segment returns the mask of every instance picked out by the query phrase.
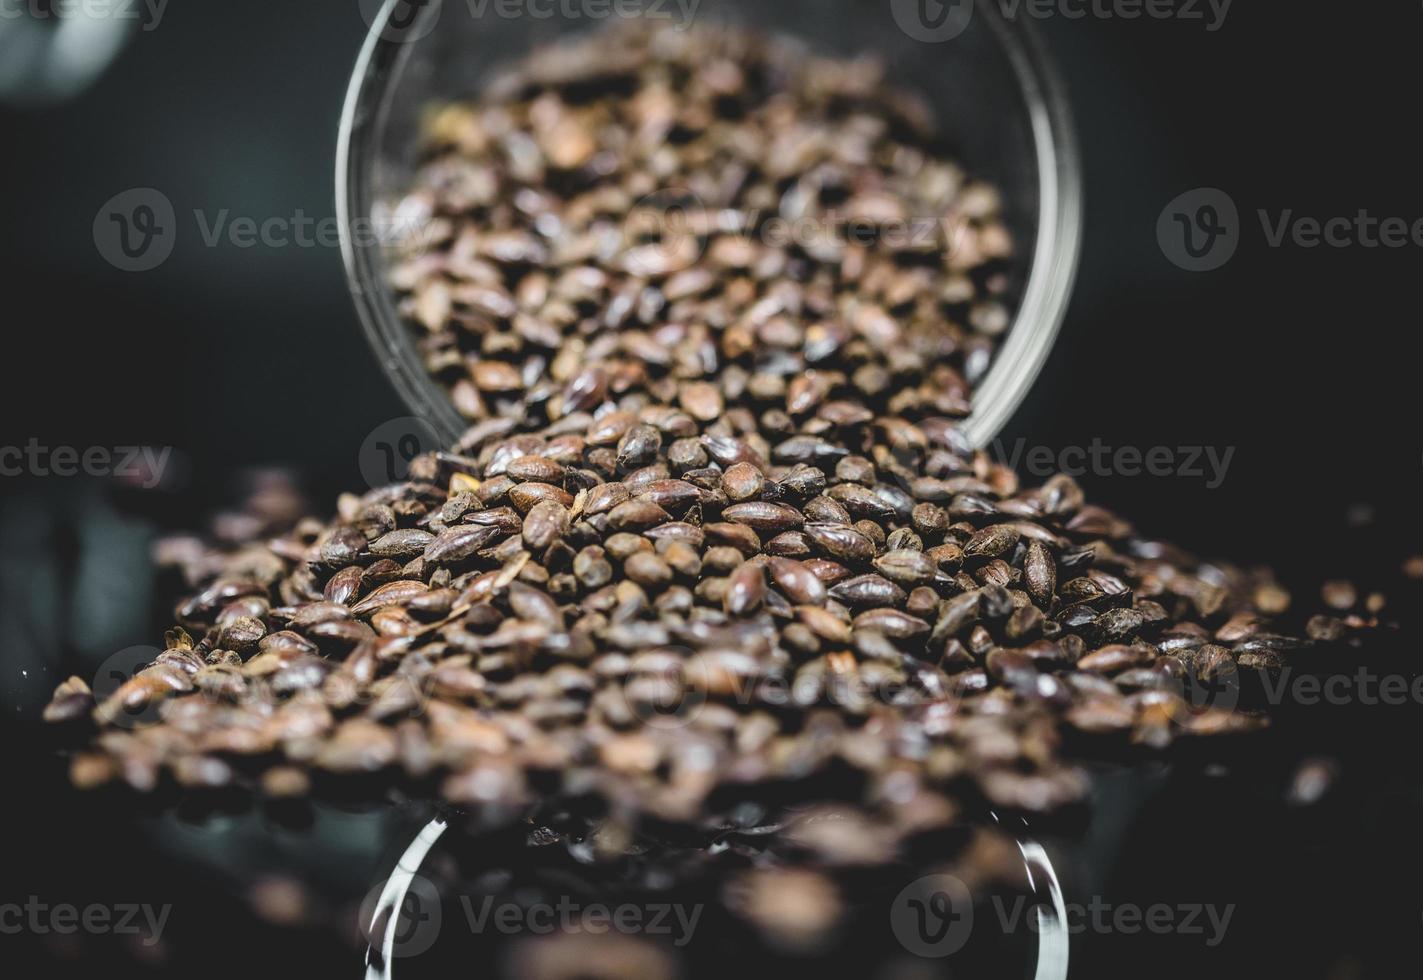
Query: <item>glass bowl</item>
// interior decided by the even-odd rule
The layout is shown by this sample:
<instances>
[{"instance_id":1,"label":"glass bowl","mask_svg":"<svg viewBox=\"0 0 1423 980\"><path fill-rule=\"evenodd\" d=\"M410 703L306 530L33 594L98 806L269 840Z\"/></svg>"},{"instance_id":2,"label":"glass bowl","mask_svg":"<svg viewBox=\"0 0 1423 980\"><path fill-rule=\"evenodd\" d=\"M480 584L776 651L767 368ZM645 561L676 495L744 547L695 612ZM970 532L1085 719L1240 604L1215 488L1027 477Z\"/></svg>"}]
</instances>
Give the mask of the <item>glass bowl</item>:
<instances>
[{"instance_id":1,"label":"glass bowl","mask_svg":"<svg viewBox=\"0 0 1423 980\"><path fill-rule=\"evenodd\" d=\"M754 832L763 849L735 843L735 832L705 848L643 838L623 856L597 855L594 840L524 821L449 808L423 824L372 887L360 909L361 931L368 942L364 980L446 977L473 962L491 976L719 977L747 967L757 975L995 976L1007 980L1067 980L1072 938L1063 884L1047 850L1034 839L1025 821L992 817L1005 845L1016 842L1017 858L1005 853L991 881L948 863L903 861L877 869L804 869L780 860L775 833ZM839 879L829 903L836 911L823 918L825 892L804 886L777 893L778 911L760 916L745 903L748 876L798 881ZM1011 924L993 913L994 907L1026 910Z\"/></svg>"},{"instance_id":2,"label":"glass bowl","mask_svg":"<svg viewBox=\"0 0 1423 980\"><path fill-rule=\"evenodd\" d=\"M995 3L933 0L633 0L384 0L365 3L372 28L354 70L343 114L337 160L337 207L348 279L364 329L385 371L412 412L428 421L446 444L454 443L467 426L440 385L426 373L414 334L400 316L388 277L391 255L378 235L352 233L355 228L379 228L408 188L419 162L421 120L427 106L475 94L489 75L538 46L602 27L615 12L636 9L674 19L690 9L699 22L728 22L801 40L818 53L837 56L878 55L888 67L892 82L924 95L967 171L999 186L1018 257L1010 300L1016 314L991 368L975 392L974 409L963 430L973 444L985 447L1006 424L1042 368L1065 313L1078 262L1082 201L1078 153L1064 90L1030 24L1005 18Z\"/></svg>"}]
</instances>

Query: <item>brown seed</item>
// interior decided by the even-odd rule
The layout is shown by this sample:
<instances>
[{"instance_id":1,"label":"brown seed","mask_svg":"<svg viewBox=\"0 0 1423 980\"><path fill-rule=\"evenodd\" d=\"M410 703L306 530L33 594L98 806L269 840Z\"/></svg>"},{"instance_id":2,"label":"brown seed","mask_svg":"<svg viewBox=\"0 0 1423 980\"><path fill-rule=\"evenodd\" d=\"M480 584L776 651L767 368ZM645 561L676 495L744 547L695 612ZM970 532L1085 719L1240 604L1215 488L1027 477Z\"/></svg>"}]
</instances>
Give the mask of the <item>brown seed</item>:
<instances>
[{"instance_id":1,"label":"brown seed","mask_svg":"<svg viewBox=\"0 0 1423 980\"><path fill-rule=\"evenodd\" d=\"M648 499L664 509L679 511L700 499L700 491L694 485L683 480L669 479L653 480L641 487L637 492L638 497Z\"/></svg>"},{"instance_id":2,"label":"brown seed","mask_svg":"<svg viewBox=\"0 0 1423 980\"><path fill-rule=\"evenodd\" d=\"M229 622L222 627L218 635L218 644L221 648L234 650L240 653L252 649L267 633L267 628L261 620L248 616L241 616Z\"/></svg>"},{"instance_id":3,"label":"brown seed","mask_svg":"<svg viewBox=\"0 0 1423 980\"><path fill-rule=\"evenodd\" d=\"M662 542L682 542L698 550L704 546L706 537L705 531L696 525L681 521L672 521L650 529L644 533L646 537L656 543L659 550L664 546Z\"/></svg>"},{"instance_id":4,"label":"brown seed","mask_svg":"<svg viewBox=\"0 0 1423 980\"><path fill-rule=\"evenodd\" d=\"M411 616L408 610L400 606L387 606L374 613L371 617L371 626L379 635L399 637L414 635L419 629L421 624Z\"/></svg>"},{"instance_id":5,"label":"brown seed","mask_svg":"<svg viewBox=\"0 0 1423 980\"><path fill-rule=\"evenodd\" d=\"M1039 677L1037 666L1031 658L1018 651L999 648L989 654L985 662L988 671L992 676L1006 684L1019 690L1035 688Z\"/></svg>"},{"instance_id":6,"label":"brown seed","mask_svg":"<svg viewBox=\"0 0 1423 980\"><path fill-rule=\"evenodd\" d=\"M794 508L786 505L763 501L755 501L731 505L724 509L722 516L729 521L747 526L758 532L778 533L787 530L800 527L803 523L802 515Z\"/></svg>"},{"instance_id":7,"label":"brown seed","mask_svg":"<svg viewBox=\"0 0 1423 980\"><path fill-rule=\"evenodd\" d=\"M413 616L427 621L441 618L449 613L458 597L458 592L448 588L432 588L431 590L411 598L406 607Z\"/></svg>"},{"instance_id":8,"label":"brown seed","mask_svg":"<svg viewBox=\"0 0 1423 980\"><path fill-rule=\"evenodd\" d=\"M873 561L874 566L884 577L902 585L911 587L933 579L937 570L932 560L921 551L900 549L889 551Z\"/></svg>"},{"instance_id":9,"label":"brown seed","mask_svg":"<svg viewBox=\"0 0 1423 980\"><path fill-rule=\"evenodd\" d=\"M1192 660L1195 674L1202 680L1208 683L1216 683L1234 676L1237 670L1236 657L1227 649L1219 646L1207 644L1199 648Z\"/></svg>"},{"instance_id":10,"label":"brown seed","mask_svg":"<svg viewBox=\"0 0 1423 980\"><path fill-rule=\"evenodd\" d=\"M573 563L573 572L583 586L591 590L600 588L610 582L613 574L612 565L606 560L603 548L596 546L590 546L581 550L575 557Z\"/></svg>"},{"instance_id":11,"label":"brown seed","mask_svg":"<svg viewBox=\"0 0 1423 980\"><path fill-rule=\"evenodd\" d=\"M862 456L851 455L841 459L836 465L835 474L838 480L849 483L857 483L869 486L874 484L876 480L876 470L872 461Z\"/></svg>"},{"instance_id":12,"label":"brown seed","mask_svg":"<svg viewBox=\"0 0 1423 980\"><path fill-rule=\"evenodd\" d=\"M538 482L526 482L509 488L508 495L516 510L526 515L541 502L553 502L566 509L572 507L575 501L574 496L561 488L550 484Z\"/></svg>"},{"instance_id":13,"label":"brown seed","mask_svg":"<svg viewBox=\"0 0 1423 980\"><path fill-rule=\"evenodd\" d=\"M615 737L604 743L600 750L602 761L611 771L628 774L641 773L649 773L657 768L661 755L656 743L643 735L624 735Z\"/></svg>"},{"instance_id":14,"label":"brown seed","mask_svg":"<svg viewBox=\"0 0 1423 980\"><path fill-rule=\"evenodd\" d=\"M1089 578L1079 577L1064 583L1061 589L1061 597L1064 603L1080 603L1089 602L1104 595L1102 588Z\"/></svg>"},{"instance_id":15,"label":"brown seed","mask_svg":"<svg viewBox=\"0 0 1423 980\"><path fill-rule=\"evenodd\" d=\"M333 575L322 591L325 599L331 602L345 604L360 594L365 569L354 565L342 569Z\"/></svg>"},{"instance_id":16,"label":"brown seed","mask_svg":"<svg viewBox=\"0 0 1423 980\"><path fill-rule=\"evenodd\" d=\"M806 519L813 522L834 525L843 525L847 526L853 523L853 518L843 505L827 496L819 496L808 501L803 509Z\"/></svg>"},{"instance_id":17,"label":"brown seed","mask_svg":"<svg viewBox=\"0 0 1423 980\"><path fill-rule=\"evenodd\" d=\"M1131 668L1146 666L1154 660L1154 653L1148 648L1118 644L1111 644L1097 649L1083 657L1076 665L1079 670L1100 674L1115 674Z\"/></svg>"},{"instance_id":18,"label":"brown seed","mask_svg":"<svg viewBox=\"0 0 1423 980\"><path fill-rule=\"evenodd\" d=\"M1024 560L1024 577L1027 590L1037 604L1046 609L1050 604L1056 588L1056 565L1046 547L1040 541L1030 541Z\"/></svg>"},{"instance_id":19,"label":"brown seed","mask_svg":"<svg viewBox=\"0 0 1423 980\"><path fill-rule=\"evenodd\" d=\"M765 551L769 554L790 558L808 558L815 552L813 541L801 531L787 531L772 538L765 543Z\"/></svg>"},{"instance_id":20,"label":"brown seed","mask_svg":"<svg viewBox=\"0 0 1423 980\"><path fill-rule=\"evenodd\" d=\"M470 376L479 391L490 393L506 393L520 391L523 387L523 380L517 368L510 364L498 361L477 361L470 365Z\"/></svg>"},{"instance_id":21,"label":"brown seed","mask_svg":"<svg viewBox=\"0 0 1423 980\"><path fill-rule=\"evenodd\" d=\"M622 532L612 535L605 539L604 544L608 554L618 561L625 561L636 553L652 551L654 547L648 539L639 535L627 532Z\"/></svg>"},{"instance_id":22,"label":"brown seed","mask_svg":"<svg viewBox=\"0 0 1423 980\"><path fill-rule=\"evenodd\" d=\"M843 581L829 590L830 596L851 606L895 606L902 605L907 597L903 589L880 575L867 574Z\"/></svg>"},{"instance_id":23,"label":"brown seed","mask_svg":"<svg viewBox=\"0 0 1423 980\"><path fill-rule=\"evenodd\" d=\"M631 580L648 589L658 590L671 583L673 576L672 568L659 556L652 552L639 552L630 557L624 564L624 571Z\"/></svg>"},{"instance_id":24,"label":"brown seed","mask_svg":"<svg viewBox=\"0 0 1423 980\"><path fill-rule=\"evenodd\" d=\"M568 535L571 521L567 507L557 501L545 500L534 505L525 517L522 536L525 546L535 553L541 553L556 541Z\"/></svg>"},{"instance_id":25,"label":"brown seed","mask_svg":"<svg viewBox=\"0 0 1423 980\"><path fill-rule=\"evenodd\" d=\"M1348 611L1354 607L1358 601L1357 591L1352 583L1342 580L1334 580L1326 583L1321 590L1324 601L1329 607L1341 611Z\"/></svg>"},{"instance_id":26,"label":"brown seed","mask_svg":"<svg viewBox=\"0 0 1423 980\"><path fill-rule=\"evenodd\" d=\"M261 785L262 791L266 796L279 799L288 799L304 796L310 791L310 780L304 771L294 766L276 766L263 774Z\"/></svg>"},{"instance_id":27,"label":"brown seed","mask_svg":"<svg viewBox=\"0 0 1423 980\"><path fill-rule=\"evenodd\" d=\"M644 530L671 521L672 517L666 510L646 497L626 501L614 507L608 514L609 526L620 531Z\"/></svg>"},{"instance_id":28,"label":"brown seed","mask_svg":"<svg viewBox=\"0 0 1423 980\"><path fill-rule=\"evenodd\" d=\"M1044 625L1045 617L1041 609L1032 605L1026 605L1015 610L1009 617L1004 627L1004 632L1008 639L1017 642L1031 638L1039 633Z\"/></svg>"},{"instance_id":29,"label":"brown seed","mask_svg":"<svg viewBox=\"0 0 1423 980\"><path fill-rule=\"evenodd\" d=\"M546 593L516 580L509 585L508 600L513 613L523 620L538 622L554 629L562 629L564 625L564 618L555 601Z\"/></svg>"},{"instance_id":30,"label":"brown seed","mask_svg":"<svg viewBox=\"0 0 1423 980\"><path fill-rule=\"evenodd\" d=\"M661 552L663 559L676 574L686 579L695 579L701 572L703 565L702 558L692 546L685 542L673 540Z\"/></svg>"},{"instance_id":31,"label":"brown seed","mask_svg":"<svg viewBox=\"0 0 1423 980\"><path fill-rule=\"evenodd\" d=\"M727 613L734 616L745 616L761 607L765 593L764 571L761 565L755 562L745 562L733 572L728 583L724 604Z\"/></svg>"},{"instance_id":32,"label":"brown seed","mask_svg":"<svg viewBox=\"0 0 1423 980\"><path fill-rule=\"evenodd\" d=\"M1134 609L1112 609L1099 615L1093 624L1096 632L1103 643L1110 644L1126 642L1138 632L1146 622L1142 613Z\"/></svg>"},{"instance_id":33,"label":"brown seed","mask_svg":"<svg viewBox=\"0 0 1423 980\"><path fill-rule=\"evenodd\" d=\"M1310 639L1320 642L1332 643L1341 640L1346 634L1346 627L1344 622L1334 617L1323 615L1316 615L1311 618L1306 625L1306 634Z\"/></svg>"},{"instance_id":34,"label":"brown seed","mask_svg":"<svg viewBox=\"0 0 1423 980\"><path fill-rule=\"evenodd\" d=\"M329 771L346 773L378 771L393 763L397 755L397 744L393 733L383 725L363 719L350 719L337 728L332 738L322 746L314 761L316 765Z\"/></svg>"},{"instance_id":35,"label":"brown seed","mask_svg":"<svg viewBox=\"0 0 1423 980\"><path fill-rule=\"evenodd\" d=\"M1010 552L1017 544L1021 537L1020 531L1012 525L1000 524L985 528L973 535L964 547L963 553L966 558L999 558Z\"/></svg>"},{"instance_id":36,"label":"brown seed","mask_svg":"<svg viewBox=\"0 0 1423 980\"><path fill-rule=\"evenodd\" d=\"M433 565L456 565L467 560L491 544L502 535L501 529L493 526L461 525L444 531L427 545L423 555L426 562Z\"/></svg>"},{"instance_id":37,"label":"brown seed","mask_svg":"<svg viewBox=\"0 0 1423 980\"><path fill-rule=\"evenodd\" d=\"M1294 807L1307 807L1319 803L1333 788L1339 774L1339 765L1332 760L1325 758L1314 758L1303 761L1296 771L1287 794L1287 801Z\"/></svg>"},{"instance_id":38,"label":"brown seed","mask_svg":"<svg viewBox=\"0 0 1423 980\"><path fill-rule=\"evenodd\" d=\"M869 518L875 520L891 519L895 517L894 508L873 491L856 484L843 483L830 487L827 492L828 496L842 505L852 516Z\"/></svg>"},{"instance_id":39,"label":"brown seed","mask_svg":"<svg viewBox=\"0 0 1423 980\"><path fill-rule=\"evenodd\" d=\"M584 513L589 516L605 513L631 498L631 494L625 484L618 482L600 484L592 488L589 492L584 505Z\"/></svg>"},{"instance_id":40,"label":"brown seed","mask_svg":"<svg viewBox=\"0 0 1423 980\"><path fill-rule=\"evenodd\" d=\"M625 471L646 465L654 459L661 446L661 433L654 426L639 424L629 429L618 442L617 455L617 465L620 470Z\"/></svg>"},{"instance_id":41,"label":"brown seed","mask_svg":"<svg viewBox=\"0 0 1423 980\"><path fill-rule=\"evenodd\" d=\"M560 464L542 456L529 455L519 457L509 462L505 471L514 480L556 484L564 478L565 468Z\"/></svg>"},{"instance_id":42,"label":"brown seed","mask_svg":"<svg viewBox=\"0 0 1423 980\"><path fill-rule=\"evenodd\" d=\"M792 602L798 605L822 605L827 597L826 587L812 571L800 562L780 557L771 557L767 563L773 580Z\"/></svg>"},{"instance_id":43,"label":"brown seed","mask_svg":"<svg viewBox=\"0 0 1423 980\"><path fill-rule=\"evenodd\" d=\"M337 527L329 534L321 546L321 561L334 568L339 568L353 564L366 552L368 543L364 534L354 527Z\"/></svg>"},{"instance_id":44,"label":"brown seed","mask_svg":"<svg viewBox=\"0 0 1423 980\"><path fill-rule=\"evenodd\" d=\"M868 561L875 556L875 544L856 529L839 525L811 523L805 525L804 529L814 542L832 558L842 561Z\"/></svg>"},{"instance_id":45,"label":"brown seed","mask_svg":"<svg viewBox=\"0 0 1423 980\"><path fill-rule=\"evenodd\" d=\"M896 609L872 609L856 616L853 623L854 629L880 633L890 639L905 640L930 632L930 626L927 622Z\"/></svg>"},{"instance_id":46,"label":"brown seed","mask_svg":"<svg viewBox=\"0 0 1423 980\"><path fill-rule=\"evenodd\" d=\"M46 722L57 723L72 721L88 715L93 708L95 701L94 696L87 683L77 676L72 676L57 687L49 703L44 710L43 718Z\"/></svg>"},{"instance_id":47,"label":"brown seed","mask_svg":"<svg viewBox=\"0 0 1423 980\"><path fill-rule=\"evenodd\" d=\"M814 371L808 371L795 377L789 382L786 392L786 411L793 415L800 415L812 410L827 398L832 389L832 380L830 376Z\"/></svg>"},{"instance_id":48,"label":"brown seed","mask_svg":"<svg viewBox=\"0 0 1423 980\"><path fill-rule=\"evenodd\" d=\"M616 411L601 416L590 425L585 434L585 438L588 444L598 446L616 444L637 422L636 414L626 411Z\"/></svg>"},{"instance_id":49,"label":"brown seed","mask_svg":"<svg viewBox=\"0 0 1423 980\"><path fill-rule=\"evenodd\" d=\"M720 392L715 385L707 382L687 382L679 388L679 402L684 410L694 418L704 422L709 422L718 418L724 410L724 403Z\"/></svg>"},{"instance_id":50,"label":"brown seed","mask_svg":"<svg viewBox=\"0 0 1423 980\"><path fill-rule=\"evenodd\" d=\"M920 553L924 552L924 544L922 539L912 528L898 528L889 534L886 539L886 550L891 551L909 551Z\"/></svg>"},{"instance_id":51,"label":"brown seed","mask_svg":"<svg viewBox=\"0 0 1423 980\"><path fill-rule=\"evenodd\" d=\"M814 634L831 643L848 644L851 640L851 624L829 610L816 606L799 606L796 611L797 615L803 623L811 629Z\"/></svg>"},{"instance_id":52,"label":"brown seed","mask_svg":"<svg viewBox=\"0 0 1423 980\"><path fill-rule=\"evenodd\" d=\"M370 544L370 553L379 557L397 560L406 560L421 555L435 536L428 532L417 529L401 529L385 534Z\"/></svg>"},{"instance_id":53,"label":"brown seed","mask_svg":"<svg viewBox=\"0 0 1423 980\"><path fill-rule=\"evenodd\" d=\"M744 462L734 464L726 470L721 479L721 486L731 500L738 501L752 500L760 495L765 484L764 476L760 469L750 463Z\"/></svg>"},{"instance_id":54,"label":"brown seed","mask_svg":"<svg viewBox=\"0 0 1423 980\"><path fill-rule=\"evenodd\" d=\"M927 550L926 554L940 570L951 572L960 568L963 556L961 547L957 543L947 542Z\"/></svg>"},{"instance_id":55,"label":"brown seed","mask_svg":"<svg viewBox=\"0 0 1423 980\"><path fill-rule=\"evenodd\" d=\"M942 534L947 528L950 523L948 513L942 507L930 502L922 502L915 505L911 513L911 519L914 529L926 537L936 537Z\"/></svg>"},{"instance_id":56,"label":"brown seed","mask_svg":"<svg viewBox=\"0 0 1423 980\"><path fill-rule=\"evenodd\" d=\"M937 593L932 588L925 586L919 586L912 590L906 602L905 610L912 615L933 620L937 617L937 612L940 600Z\"/></svg>"},{"instance_id":57,"label":"brown seed","mask_svg":"<svg viewBox=\"0 0 1423 980\"><path fill-rule=\"evenodd\" d=\"M1262 584L1256 588L1253 598L1256 606L1262 613L1272 616L1282 615L1288 611L1291 601L1290 593L1276 583L1271 582Z\"/></svg>"},{"instance_id":58,"label":"brown seed","mask_svg":"<svg viewBox=\"0 0 1423 980\"><path fill-rule=\"evenodd\" d=\"M276 653L282 657L283 662L288 662L300 654L314 654L318 652L316 645L298 633L288 630L269 633L258 645L258 654ZM409 594L416 595L418 590L411 589ZM349 614L340 618L349 619Z\"/></svg>"},{"instance_id":59,"label":"brown seed","mask_svg":"<svg viewBox=\"0 0 1423 980\"><path fill-rule=\"evenodd\" d=\"M704 570L716 574L726 574L733 570L745 560L745 556L743 552L734 547L722 546L708 548L703 557Z\"/></svg>"},{"instance_id":60,"label":"brown seed","mask_svg":"<svg viewBox=\"0 0 1423 980\"><path fill-rule=\"evenodd\" d=\"M464 518L466 523L479 526L495 527L506 534L513 534L518 532L522 525L522 519L516 511L507 507L499 507L468 514Z\"/></svg>"},{"instance_id":61,"label":"brown seed","mask_svg":"<svg viewBox=\"0 0 1423 980\"><path fill-rule=\"evenodd\" d=\"M415 597L428 591L428 586L418 581L401 580L389 583L374 590L367 597L351 607L351 613L357 616L367 616L386 606L403 604ZM341 636L343 632L337 628L357 625L336 620L319 624L307 631L309 635L316 637L321 626L334 627L318 635Z\"/></svg>"}]
</instances>

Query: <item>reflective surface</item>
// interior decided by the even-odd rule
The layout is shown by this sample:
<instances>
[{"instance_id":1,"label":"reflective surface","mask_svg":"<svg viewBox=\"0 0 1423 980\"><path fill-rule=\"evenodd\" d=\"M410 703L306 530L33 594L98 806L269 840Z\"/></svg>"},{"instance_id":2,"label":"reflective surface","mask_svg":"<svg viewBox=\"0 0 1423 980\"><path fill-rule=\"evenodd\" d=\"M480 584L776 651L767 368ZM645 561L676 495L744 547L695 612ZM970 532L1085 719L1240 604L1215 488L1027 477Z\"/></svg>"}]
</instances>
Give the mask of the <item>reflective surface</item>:
<instances>
[{"instance_id":1,"label":"reflective surface","mask_svg":"<svg viewBox=\"0 0 1423 980\"><path fill-rule=\"evenodd\" d=\"M1024 823L1017 845L1022 855L1022 879L1026 886L1017 899L1032 908L1022 934L997 933L989 922L979 935L992 935L995 946L989 953L965 949L973 942L975 912L981 921L991 906L1003 907L1006 894L985 895L982 887L972 895L963 881L946 873L920 875L905 886L892 903L864 902L863 924L836 923L835 932L852 937L853 955L860 954L886 919L903 950L891 948L883 954L889 961L907 951L926 959L954 957L957 967L969 962L1002 978L1020 974L1027 980L1067 980L1070 951L1069 925L1062 887L1046 849L1028 837ZM419 830L386 876L372 910L363 913L368 939L365 980L394 980L411 975L429 976L471 960L464 948L457 956L446 949L432 951L450 911L464 909L470 932L499 928L499 911L515 911L534 935L558 934L561 927L569 936L590 926L587 916L566 914L582 911L571 895L523 897L507 884L500 891L509 897L475 916L470 898L478 893L478 882L505 872L483 867L467 870L477 884L458 884L436 891L422 874L431 874L432 854L454 823L464 824L458 815L439 815ZM669 889L654 902L598 904L609 909L614 932L621 912L628 924L635 920L649 938L671 933L671 949L661 942L663 957L680 974L715 976L723 967L712 952L713 966L707 966L708 947L725 946L727 936L702 934L700 946L694 944L696 923L705 909ZM822 937L823 947L801 951L822 960L834 943ZM791 918L807 910L787 907L775 911ZM506 942L520 942L515 928Z\"/></svg>"}]
</instances>

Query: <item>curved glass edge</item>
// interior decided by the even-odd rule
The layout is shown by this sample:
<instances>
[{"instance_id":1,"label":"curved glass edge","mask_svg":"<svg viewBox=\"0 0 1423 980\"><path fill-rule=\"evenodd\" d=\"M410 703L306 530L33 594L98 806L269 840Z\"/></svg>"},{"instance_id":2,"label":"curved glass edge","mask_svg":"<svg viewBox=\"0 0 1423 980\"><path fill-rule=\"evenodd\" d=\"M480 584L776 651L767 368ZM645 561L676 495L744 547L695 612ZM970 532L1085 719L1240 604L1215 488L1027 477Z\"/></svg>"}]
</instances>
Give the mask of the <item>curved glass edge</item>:
<instances>
[{"instance_id":1,"label":"curved glass edge","mask_svg":"<svg viewBox=\"0 0 1423 980\"><path fill-rule=\"evenodd\" d=\"M363 980L395 980L393 946L401 927L400 919L406 906L405 897L429 853L449 827L445 816L436 816L423 826L400 856L382 888L367 928L368 943ZM1046 893L1046 901L1038 905L1037 916L1038 954L1033 974L1034 980L1068 980L1071 939L1061 881L1046 849L1029 835L1025 823L1024 832L1015 835L1029 886L1036 895Z\"/></svg>"},{"instance_id":2,"label":"curved glass edge","mask_svg":"<svg viewBox=\"0 0 1423 980\"><path fill-rule=\"evenodd\" d=\"M1007 20L992 2L979 1L1019 80L1032 128L1039 183L1039 219L1027 284L1013 322L985 380L977 392L972 413L962 425L970 444L984 449L1006 425L1041 372L1065 318L1078 267L1082 238L1083 196L1080 154L1064 84L1031 25ZM370 285L385 281L380 247L367 243L357 245L349 233L354 218L365 216L371 202L362 199L374 155L368 152L392 95L383 84L414 46L386 38L392 12L402 0L385 0L360 52L347 93L338 136L336 202L347 279L362 327L384 370L407 406L432 424L446 444L455 444L466 426L443 391L419 367L418 358L409 357L407 338L389 333L400 321L387 290ZM426 18L439 16L438 3L424 6L406 30L418 37Z\"/></svg>"},{"instance_id":3,"label":"curved glass edge","mask_svg":"<svg viewBox=\"0 0 1423 980\"><path fill-rule=\"evenodd\" d=\"M1082 241L1083 195L1080 153L1064 84L1035 31L1026 23L1011 24L998 15L991 19L1020 79L1033 130L1039 178L1039 222L1028 282L1013 323L983 385L978 389L972 413L963 426L972 445L983 449L1003 429L1042 370L1064 320L1078 268Z\"/></svg>"},{"instance_id":4,"label":"curved glass edge","mask_svg":"<svg viewBox=\"0 0 1423 980\"><path fill-rule=\"evenodd\" d=\"M372 148L393 94L383 83L413 51L414 46L387 38L392 13L401 0L387 0L373 21L358 57L346 95L339 129L335 179L336 209L347 281L363 330L385 373L408 408L431 424L446 446L454 444L466 427L444 393L421 369L418 357L410 357L410 339L391 330L404 327L385 287L386 273L381 247L369 242L357 243L349 230L368 217L372 202L364 199L371 182L370 170L376 155ZM405 30L417 38L427 18L440 16L439 3L422 6Z\"/></svg>"}]
</instances>

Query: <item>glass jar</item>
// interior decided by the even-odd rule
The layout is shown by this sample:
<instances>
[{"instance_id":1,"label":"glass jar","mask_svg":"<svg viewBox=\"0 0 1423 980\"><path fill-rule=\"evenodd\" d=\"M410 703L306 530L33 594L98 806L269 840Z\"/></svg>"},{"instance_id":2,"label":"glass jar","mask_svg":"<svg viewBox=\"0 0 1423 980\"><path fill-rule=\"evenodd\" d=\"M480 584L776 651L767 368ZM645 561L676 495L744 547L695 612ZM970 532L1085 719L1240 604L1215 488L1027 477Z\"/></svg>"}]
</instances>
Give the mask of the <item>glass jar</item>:
<instances>
[{"instance_id":1,"label":"glass jar","mask_svg":"<svg viewBox=\"0 0 1423 980\"><path fill-rule=\"evenodd\" d=\"M557 830L540 819L446 809L419 827L371 889L359 913L367 945L365 980L447 977L472 962L487 967L487 975L505 977L565 977L591 975L614 977L719 977L749 968L755 975L993 976L1007 980L1067 980L1070 954L1068 910L1055 864L1022 820L993 821L1005 846L1016 837L1017 859L1004 855L991 880L949 863L900 861L871 869L840 867L835 874L797 869L781 860L779 831L770 827L728 832L708 847L642 837L620 857L599 852L597 831L581 836L563 823ZM779 882L767 896L755 882Z\"/></svg>"},{"instance_id":2,"label":"glass jar","mask_svg":"<svg viewBox=\"0 0 1423 980\"><path fill-rule=\"evenodd\" d=\"M1077 149L1063 89L1030 25L1006 19L994 2L922 0L646 0L637 4L597 0L397 0L368 0L371 30L352 77L341 127L337 167L337 205L349 282L365 332L388 376L412 411L430 423L445 444L453 443L466 426L444 390L426 373L413 333L400 315L388 279L390 255L377 236L349 234L352 228L377 228L409 187L419 162L421 114L429 105L474 95L491 73L544 44L599 28L614 14L632 7L670 18L693 14L701 23L727 22L797 39L817 53L843 57L871 54L883 60L896 84L923 94L968 172L993 182L1003 193L1006 223L1018 247L1016 277L1009 295L1016 313L992 366L980 385L964 432L975 445L984 446L1003 428L1041 370L1065 313L1077 265L1081 218L1081 180Z\"/></svg>"}]
</instances>

